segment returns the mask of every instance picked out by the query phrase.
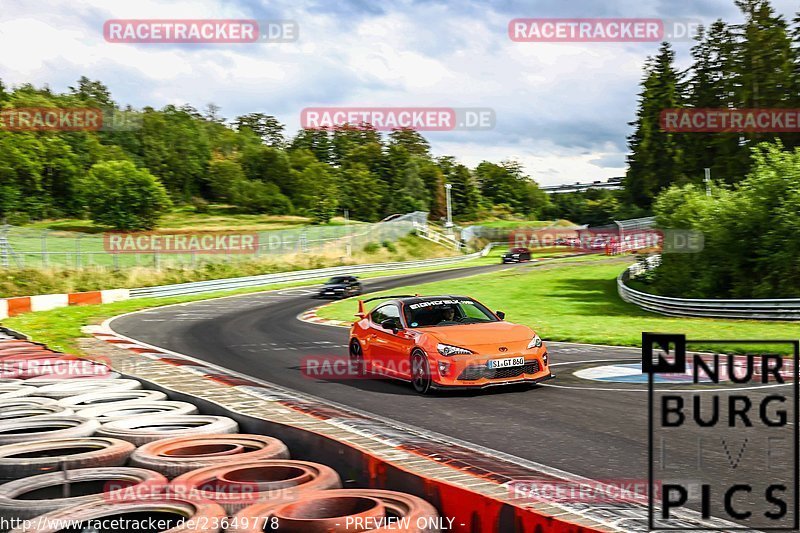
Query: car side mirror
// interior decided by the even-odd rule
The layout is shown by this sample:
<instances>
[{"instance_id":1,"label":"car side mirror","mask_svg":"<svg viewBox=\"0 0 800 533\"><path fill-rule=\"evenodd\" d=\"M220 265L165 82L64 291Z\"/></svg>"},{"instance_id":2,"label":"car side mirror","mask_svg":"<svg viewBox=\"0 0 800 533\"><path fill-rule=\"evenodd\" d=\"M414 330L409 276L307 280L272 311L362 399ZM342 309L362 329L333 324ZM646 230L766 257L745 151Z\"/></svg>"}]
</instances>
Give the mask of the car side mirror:
<instances>
[{"instance_id":1,"label":"car side mirror","mask_svg":"<svg viewBox=\"0 0 800 533\"><path fill-rule=\"evenodd\" d=\"M381 322L381 327L385 329L392 330L393 333L397 333L401 329L402 329L398 319L394 318L390 318Z\"/></svg>"},{"instance_id":2,"label":"car side mirror","mask_svg":"<svg viewBox=\"0 0 800 533\"><path fill-rule=\"evenodd\" d=\"M500 311L495 311L495 313L500 320L504 320L506 315L505 314L504 312Z\"/></svg>"}]
</instances>

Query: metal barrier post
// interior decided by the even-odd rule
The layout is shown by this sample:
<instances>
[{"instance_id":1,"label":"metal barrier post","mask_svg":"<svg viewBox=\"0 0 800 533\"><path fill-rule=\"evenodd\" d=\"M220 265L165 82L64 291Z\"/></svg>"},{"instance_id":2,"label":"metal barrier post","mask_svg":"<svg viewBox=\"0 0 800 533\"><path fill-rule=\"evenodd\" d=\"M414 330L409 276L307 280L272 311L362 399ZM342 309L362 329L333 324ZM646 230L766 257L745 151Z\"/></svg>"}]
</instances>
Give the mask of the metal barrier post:
<instances>
[{"instance_id":1,"label":"metal barrier post","mask_svg":"<svg viewBox=\"0 0 800 533\"><path fill-rule=\"evenodd\" d=\"M47 243L48 230L43 230L41 236L41 249L42 247L41 259L42 267L45 268L48 266Z\"/></svg>"}]
</instances>

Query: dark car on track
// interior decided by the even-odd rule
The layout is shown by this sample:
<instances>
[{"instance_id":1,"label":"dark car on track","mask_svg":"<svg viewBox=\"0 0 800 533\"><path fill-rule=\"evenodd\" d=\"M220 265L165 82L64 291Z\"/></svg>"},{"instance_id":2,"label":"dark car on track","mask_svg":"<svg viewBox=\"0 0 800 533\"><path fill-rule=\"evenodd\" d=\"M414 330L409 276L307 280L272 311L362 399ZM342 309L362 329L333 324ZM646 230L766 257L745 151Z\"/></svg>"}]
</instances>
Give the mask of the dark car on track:
<instances>
[{"instance_id":1,"label":"dark car on track","mask_svg":"<svg viewBox=\"0 0 800 533\"><path fill-rule=\"evenodd\" d=\"M526 248L513 248L506 253L502 255L502 263L516 263L531 260L531 252Z\"/></svg>"},{"instance_id":2,"label":"dark car on track","mask_svg":"<svg viewBox=\"0 0 800 533\"><path fill-rule=\"evenodd\" d=\"M335 276L326 282L320 289L316 296L320 298L346 298L352 296L362 294L362 286L359 280L354 276Z\"/></svg>"}]
</instances>

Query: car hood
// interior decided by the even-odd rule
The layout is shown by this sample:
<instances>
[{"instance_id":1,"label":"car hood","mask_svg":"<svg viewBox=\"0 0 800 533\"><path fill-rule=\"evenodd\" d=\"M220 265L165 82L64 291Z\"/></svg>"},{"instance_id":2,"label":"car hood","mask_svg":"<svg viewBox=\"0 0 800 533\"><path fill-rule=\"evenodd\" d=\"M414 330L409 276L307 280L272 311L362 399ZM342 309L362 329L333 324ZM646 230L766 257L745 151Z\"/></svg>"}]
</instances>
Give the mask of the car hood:
<instances>
[{"instance_id":1,"label":"car hood","mask_svg":"<svg viewBox=\"0 0 800 533\"><path fill-rule=\"evenodd\" d=\"M529 342L533 336L533 330L526 326L501 321L490 323L421 328L416 331L434 336L439 342L467 348L503 343Z\"/></svg>"},{"instance_id":2,"label":"car hood","mask_svg":"<svg viewBox=\"0 0 800 533\"><path fill-rule=\"evenodd\" d=\"M325 288L342 288L346 286L346 284L342 283L330 283L332 284L327 283L322 286Z\"/></svg>"}]
</instances>

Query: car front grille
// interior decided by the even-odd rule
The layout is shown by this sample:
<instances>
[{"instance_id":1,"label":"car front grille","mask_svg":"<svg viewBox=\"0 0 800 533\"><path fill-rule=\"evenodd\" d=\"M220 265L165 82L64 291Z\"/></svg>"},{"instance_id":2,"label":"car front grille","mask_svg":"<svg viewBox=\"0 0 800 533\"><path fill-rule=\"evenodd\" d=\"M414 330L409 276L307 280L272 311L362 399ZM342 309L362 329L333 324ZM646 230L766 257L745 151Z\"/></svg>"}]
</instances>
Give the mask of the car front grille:
<instances>
[{"instance_id":1,"label":"car front grille","mask_svg":"<svg viewBox=\"0 0 800 533\"><path fill-rule=\"evenodd\" d=\"M468 381L474 381L482 378L489 379L505 379L518 377L524 374L534 374L540 371L540 367L537 359L532 361L526 361L523 366L511 367L495 369L490 369L483 365L470 365L466 367L458 377L459 380Z\"/></svg>"}]
</instances>

